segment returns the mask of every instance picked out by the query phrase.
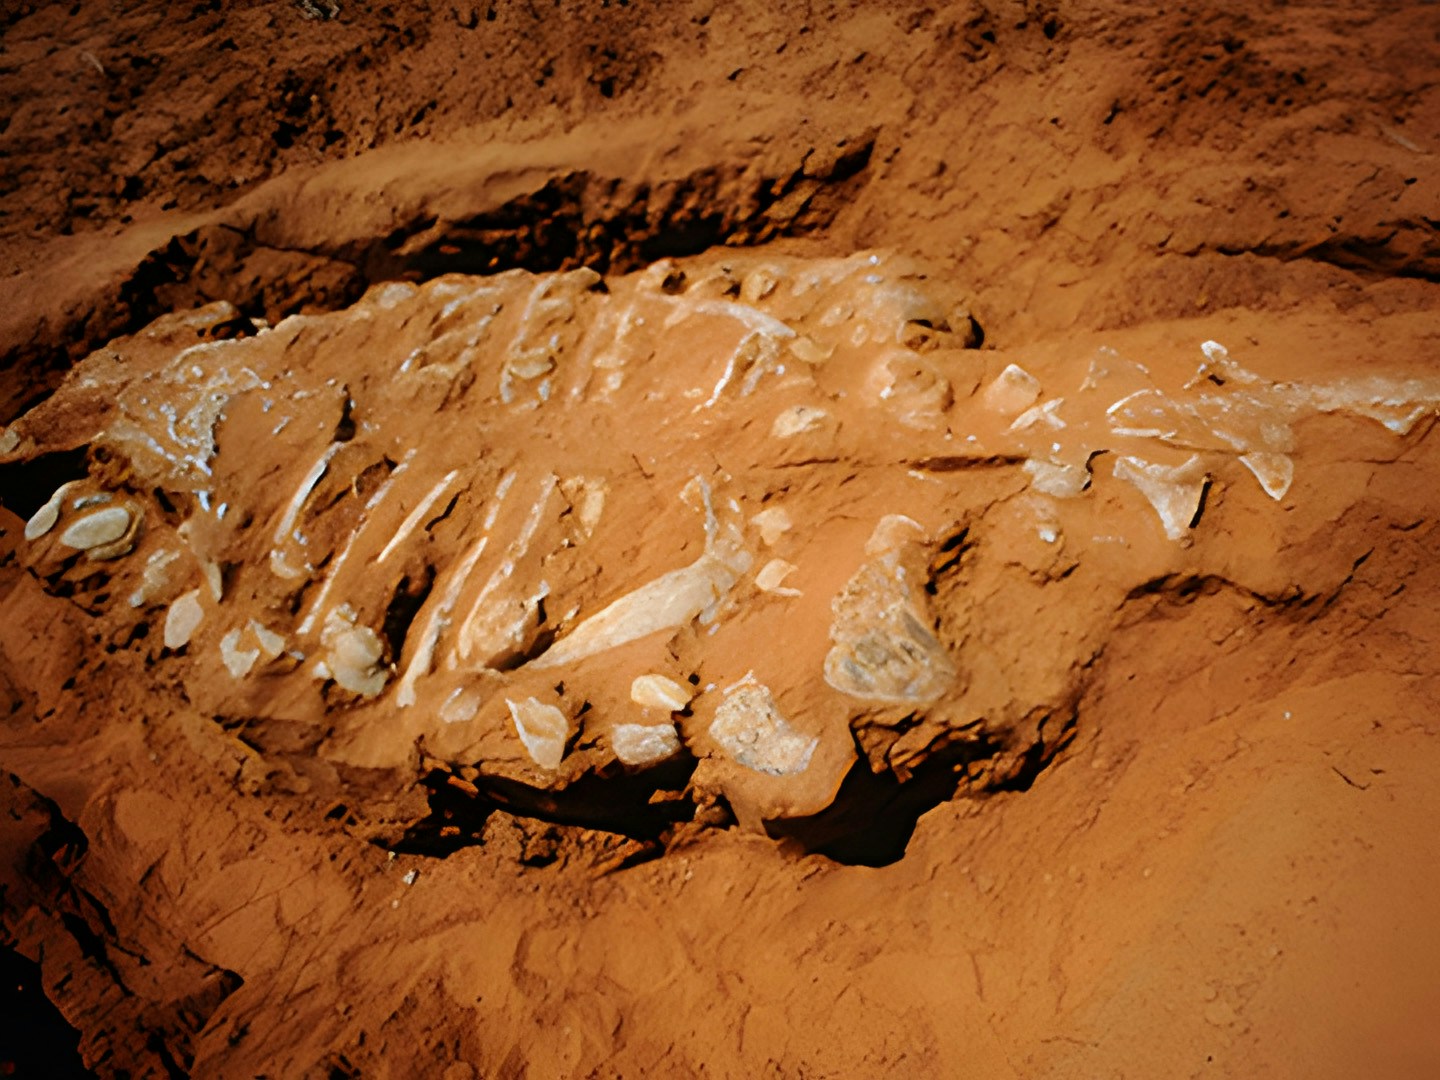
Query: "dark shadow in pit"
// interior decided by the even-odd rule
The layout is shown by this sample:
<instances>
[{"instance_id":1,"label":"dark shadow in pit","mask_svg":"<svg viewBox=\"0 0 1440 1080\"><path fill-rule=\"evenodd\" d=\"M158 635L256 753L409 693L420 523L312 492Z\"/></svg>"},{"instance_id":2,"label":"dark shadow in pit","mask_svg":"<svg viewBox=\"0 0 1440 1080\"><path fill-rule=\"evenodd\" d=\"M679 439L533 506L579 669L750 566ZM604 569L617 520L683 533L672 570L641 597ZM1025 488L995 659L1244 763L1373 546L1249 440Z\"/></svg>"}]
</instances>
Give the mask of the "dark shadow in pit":
<instances>
[{"instance_id":1,"label":"dark shadow in pit","mask_svg":"<svg viewBox=\"0 0 1440 1080\"><path fill-rule=\"evenodd\" d=\"M970 762L993 756L998 748L983 740L956 744L926 759L903 784L892 772L874 773L862 755L849 772L831 806L813 817L766 823L770 837L791 842L807 852L819 854L844 865L883 867L899 861L904 855L921 815L954 797L965 777Z\"/></svg>"},{"instance_id":2,"label":"dark shadow in pit","mask_svg":"<svg viewBox=\"0 0 1440 1080\"><path fill-rule=\"evenodd\" d=\"M426 818L407 829L398 841L384 845L395 852L444 858L463 848L482 843L485 826L492 814L501 813L548 824L612 833L643 842L658 842L674 827L693 818L696 806L684 793L697 762L688 755L668 763L633 773L619 770L588 774L561 791L547 791L505 778L482 777L470 784L438 770L425 777L430 813Z\"/></svg>"},{"instance_id":3,"label":"dark shadow in pit","mask_svg":"<svg viewBox=\"0 0 1440 1080\"><path fill-rule=\"evenodd\" d=\"M74 450L50 453L29 460L0 466L0 503L20 517L27 519L48 502L54 492L64 483L83 478L87 475L85 447Z\"/></svg>"},{"instance_id":4,"label":"dark shadow in pit","mask_svg":"<svg viewBox=\"0 0 1440 1080\"><path fill-rule=\"evenodd\" d=\"M81 1033L70 1025L44 992L39 966L9 947L0 946L0 1014L6 1018L0 1028L0 1075L19 1079L82 1080L97 1075L85 1068L78 1049Z\"/></svg>"}]
</instances>

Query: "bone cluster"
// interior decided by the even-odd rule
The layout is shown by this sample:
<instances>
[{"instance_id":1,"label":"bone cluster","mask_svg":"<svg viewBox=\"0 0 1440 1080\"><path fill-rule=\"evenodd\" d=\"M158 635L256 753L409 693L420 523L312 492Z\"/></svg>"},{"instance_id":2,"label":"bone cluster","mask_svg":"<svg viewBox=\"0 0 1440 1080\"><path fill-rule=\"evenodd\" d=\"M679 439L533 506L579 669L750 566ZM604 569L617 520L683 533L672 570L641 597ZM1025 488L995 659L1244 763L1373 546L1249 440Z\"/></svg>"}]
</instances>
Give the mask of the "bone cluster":
<instances>
[{"instance_id":1,"label":"bone cluster","mask_svg":"<svg viewBox=\"0 0 1440 1080\"><path fill-rule=\"evenodd\" d=\"M1201 530L1206 489L1235 465L1271 500L1285 500L1296 478L1297 423L1317 413L1355 413L1403 435L1440 404L1437 384L1371 377L1311 386L1265 381L1206 340L1192 381L1168 386L1146 366L1105 350L1044 382L1019 360L977 351L966 300L891 257L867 254L839 260L713 259L605 281L591 270L379 285L348 313L293 318L246 338L170 348L176 321L213 322L234 312L196 312L140 336L127 358L92 357L60 393L101 393L111 405L81 436L112 464L60 488L25 525L34 566L105 565L121 583L115 617L157 622L165 659L221 678L215 709L300 709L338 717L329 753L360 764L394 764L396 744L542 788L603 768L645 769L687 757L701 762L700 777L762 818L823 808L855 761L855 717L897 730L928 714L963 728L971 684L966 627L946 624L931 581L982 468L998 475L1041 549L1080 551L1101 538L1078 510L1102 488L1125 509L1113 532L1183 550ZM4 433L11 461L46 451L45 417L39 409Z\"/></svg>"}]
</instances>

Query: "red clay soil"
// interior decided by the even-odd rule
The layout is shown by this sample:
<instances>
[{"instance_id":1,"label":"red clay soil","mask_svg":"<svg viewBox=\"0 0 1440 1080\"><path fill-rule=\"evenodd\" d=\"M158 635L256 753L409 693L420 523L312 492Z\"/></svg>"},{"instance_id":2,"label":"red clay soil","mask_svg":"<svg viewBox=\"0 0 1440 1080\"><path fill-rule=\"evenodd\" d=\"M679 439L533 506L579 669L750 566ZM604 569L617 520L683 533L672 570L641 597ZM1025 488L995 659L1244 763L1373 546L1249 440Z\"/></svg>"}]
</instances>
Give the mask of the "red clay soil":
<instances>
[{"instance_id":1,"label":"red clay soil","mask_svg":"<svg viewBox=\"0 0 1440 1080\"><path fill-rule=\"evenodd\" d=\"M1440 618L1440 460L1432 383L1440 374L1440 9L1430 5L1058 4L362 3L129 3L0 8L0 503L0 854L0 926L8 1015L28 1019L0 1036L0 1071L23 1075L350 1077L1345 1077L1440 1076ZM939 737L905 752L945 765L938 780L855 726L852 756L869 762L885 799L841 785L833 817L801 827L705 778L721 754L681 723L698 779L666 797L683 815L654 828L546 802L508 772L461 768L458 750L361 763L352 733L401 723L383 695L359 711L279 699L237 716L225 669L161 648L162 622L109 603L109 586L22 535L54 488L83 473L157 500L107 456L98 418L189 323L154 319L219 301L208 330L263 359L287 333L342 336L372 316L382 283L594 267L615 303L662 258L695 277L732 258L801 267L872 250L918 261L951 303L949 327L975 365L945 416L1011 363L1073 388L1104 347L1183 379L1213 339L1271 386L1331 386L1383 377L1420 402L1413 423L1391 427L1327 408L1295 425L1294 484L1272 500L1238 467L1213 472L1182 543L1104 465L1084 509L1136 537L1134 558L1086 554L1061 573L1029 564L1007 479L1024 459L1006 451L945 473L978 531L958 586L930 580L937 630L972 686L1009 686L1024 718L952 757ZM905 463L908 439L839 408L852 454ZM820 458L787 462L804 507L842 521ZM827 690L797 666L787 702L799 726ZM643 464L610 498L641 507L661 480ZM716 428L713 452L761 475L744 438ZM442 429L421 412L404 429L417 449ZM345 360L334 343L315 349L314 381ZM263 510L285 494L253 481L242 495ZM875 488L853 504L883 511Z\"/></svg>"}]
</instances>

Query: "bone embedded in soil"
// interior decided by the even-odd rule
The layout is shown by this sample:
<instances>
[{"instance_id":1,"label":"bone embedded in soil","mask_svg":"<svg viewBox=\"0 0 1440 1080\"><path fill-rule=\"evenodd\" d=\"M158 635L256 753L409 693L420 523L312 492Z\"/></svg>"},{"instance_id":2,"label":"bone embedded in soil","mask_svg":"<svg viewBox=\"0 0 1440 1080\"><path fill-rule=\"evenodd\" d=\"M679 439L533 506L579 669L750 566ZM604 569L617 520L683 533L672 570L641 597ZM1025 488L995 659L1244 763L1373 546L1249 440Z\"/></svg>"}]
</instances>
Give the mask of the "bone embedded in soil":
<instances>
[{"instance_id":1,"label":"bone embedded in soil","mask_svg":"<svg viewBox=\"0 0 1440 1080\"><path fill-rule=\"evenodd\" d=\"M198 709L313 724L324 757L351 764L409 769L415 746L477 787L502 782L561 798L582 777L622 776L689 760L695 789L723 797L747 825L821 814L855 768L907 777L934 755L1025 755L1045 738L1027 718L1066 713L1078 692L1074 672L1098 646L1121 599L1153 579L1205 572L1224 556L1205 539L1232 512L1283 503L1308 467L1301 424L1321 414L1382 426L1399 440L1440 405L1440 380L1380 374L1310 383L1266 380L1216 341L1196 342L1190 356L1131 359L1104 348L1082 365L1037 364L977 351L960 290L891 255L867 252L837 260L715 255L607 279L590 270L379 285L348 311L290 318L246 336L175 349L166 322L78 365L50 405L7 428L8 462L89 445L89 475L61 486L27 521L25 559L45 581L91 592L101 618L117 627L159 624L163 670L177 670ZM1014 620L1039 589L1067 610L1067 631L1037 645ZM41 421L68 398L99 390L106 407L70 410L70 426Z\"/></svg>"}]
</instances>

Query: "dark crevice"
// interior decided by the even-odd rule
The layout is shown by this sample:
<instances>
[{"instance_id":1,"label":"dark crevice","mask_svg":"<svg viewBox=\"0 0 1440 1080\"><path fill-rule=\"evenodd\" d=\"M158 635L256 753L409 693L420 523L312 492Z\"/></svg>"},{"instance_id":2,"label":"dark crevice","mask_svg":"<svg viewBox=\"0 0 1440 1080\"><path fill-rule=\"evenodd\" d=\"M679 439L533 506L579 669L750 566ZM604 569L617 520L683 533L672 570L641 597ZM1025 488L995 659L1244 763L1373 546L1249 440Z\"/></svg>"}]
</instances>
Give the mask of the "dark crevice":
<instances>
[{"instance_id":1,"label":"dark crevice","mask_svg":"<svg viewBox=\"0 0 1440 1080\"><path fill-rule=\"evenodd\" d=\"M678 825L693 819L696 805L683 794L697 763L693 758L683 755L671 761L635 773L618 768L585 775L561 791L542 790L509 778L477 777L472 783L438 770L425 778L430 812L425 819L407 829L399 840L385 845L399 853L445 857L462 848L483 842L484 827L489 817L497 812L550 824L607 832L644 842L660 841Z\"/></svg>"},{"instance_id":2,"label":"dark crevice","mask_svg":"<svg viewBox=\"0 0 1440 1080\"><path fill-rule=\"evenodd\" d=\"M1192 602L1199 597L1213 595L1224 590L1230 590L1267 607L1282 608L1307 605L1318 598L1297 591L1277 596L1258 593L1221 576L1210 574L1167 574L1153 578L1134 587L1127 593L1126 600L1130 601L1149 596L1163 598L1183 604Z\"/></svg>"},{"instance_id":3,"label":"dark crevice","mask_svg":"<svg viewBox=\"0 0 1440 1080\"><path fill-rule=\"evenodd\" d=\"M88 475L86 466L87 452L85 448L48 454L25 461L0 466L0 502L17 515L27 519L48 502L55 490L65 483L83 478Z\"/></svg>"},{"instance_id":4,"label":"dark crevice","mask_svg":"<svg viewBox=\"0 0 1440 1080\"><path fill-rule=\"evenodd\" d=\"M96 1075L85 1068L79 1052L80 1032L70 1025L44 992L40 967L7 945L0 945L0 1013L6 1020L0 1027L0 1076L46 1078L50 1080L82 1080Z\"/></svg>"},{"instance_id":5,"label":"dark crevice","mask_svg":"<svg viewBox=\"0 0 1440 1080\"><path fill-rule=\"evenodd\" d=\"M767 830L773 838L790 841L806 852L817 853L842 864L878 867L893 864L903 857L921 815L954 797L965 779L968 763L995 755L999 748L982 739L958 743L932 754L902 782L893 772L875 773L862 754L844 780L832 805L813 817L767 823Z\"/></svg>"},{"instance_id":6,"label":"dark crevice","mask_svg":"<svg viewBox=\"0 0 1440 1080\"><path fill-rule=\"evenodd\" d=\"M819 854L841 864L882 867L903 859L920 817L966 790L983 790L987 793L1028 790L1058 753L1073 737L1079 719L1074 708L1038 717L1033 740L1022 752L1006 752L1004 743L983 734L936 747L918 765L902 774L888 770L876 774L862 752L830 806L815 816L767 823L767 833L805 852ZM902 723L918 724L919 716L906 718Z\"/></svg>"},{"instance_id":7,"label":"dark crevice","mask_svg":"<svg viewBox=\"0 0 1440 1080\"><path fill-rule=\"evenodd\" d=\"M949 455L910 460L903 462L907 467L922 471L942 473L962 471L969 469L989 469L1009 467L1023 464L1027 459L1023 456L999 454L983 456Z\"/></svg>"},{"instance_id":8,"label":"dark crevice","mask_svg":"<svg viewBox=\"0 0 1440 1080\"><path fill-rule=\"evenodd\" d=\"M409 628L430 594L436 577L436 567L427 564L421 579L414 581L408 576L402 578L393 592L384 617L381 633L388 645L390 656L397 658L401 656Z\"/></svg>"}]
</instances>

